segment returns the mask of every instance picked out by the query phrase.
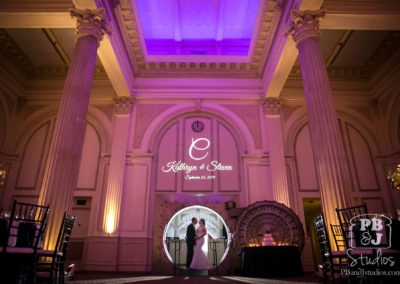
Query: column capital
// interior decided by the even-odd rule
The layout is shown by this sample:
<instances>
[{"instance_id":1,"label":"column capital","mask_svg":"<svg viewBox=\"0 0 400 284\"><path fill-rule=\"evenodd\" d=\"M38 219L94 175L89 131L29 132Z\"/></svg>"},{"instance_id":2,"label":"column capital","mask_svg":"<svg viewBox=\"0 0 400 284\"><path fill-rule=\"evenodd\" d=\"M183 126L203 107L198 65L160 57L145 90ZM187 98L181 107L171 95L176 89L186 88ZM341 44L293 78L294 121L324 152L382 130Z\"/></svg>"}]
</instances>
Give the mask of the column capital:
<instances>
[{"instance_id":1,"label":"column capital","mask_svg":"<svg viewBox=\"0 0 400 284\"><path fill-rule=\"evenodd\" d=\"M115 105L115 113L118 114L128 114L130 115L132 111L134 103L135 103L135 98L130 96L123 96L119 97L114 97Z\"/></svg>"},{"instance_id":2,"label":"column capital","mask_svg":"<svg viewBox=\"0 0 400 284\"><path fill-rule=\"evenodd\" d=\"M327 11L323 10L316 10L310 11L312 10L301 11L293 9L291 12L291 18L289 26L285 33L286 36L292 35L293 38L297 45L303 40L310 37L319 38L320 34L319 29L319 19L324 17Z\"/></svg>"},{"instance_id":3,"label":"column capital","mask_svg":"<svg viewBox=\"0 0 400 284\"><path fill-rule=\"evenodd\" d=\"M95 37L99 43L102 40L104 33L110 35L111 31L108 27L106 23L104 13L105 15L105 9L101 8L93 10L85 9L87 10L83 10L72 8L70 11L71 16L77 18L77 27L75 35L75 41L78 41L81 37L90 36Z\"/></svg>"},{"instance_id":4,"label":"column capital","mask_svg":"<svg viewBox=\"0 0 400 284\"><path fill-rule=\"evenodd\" d=\"M281 106L280 101L279 99L275 98L263 98L261 101L261 102L263 106L264 115L280 115Z\"/></svg>"}]
</instances>

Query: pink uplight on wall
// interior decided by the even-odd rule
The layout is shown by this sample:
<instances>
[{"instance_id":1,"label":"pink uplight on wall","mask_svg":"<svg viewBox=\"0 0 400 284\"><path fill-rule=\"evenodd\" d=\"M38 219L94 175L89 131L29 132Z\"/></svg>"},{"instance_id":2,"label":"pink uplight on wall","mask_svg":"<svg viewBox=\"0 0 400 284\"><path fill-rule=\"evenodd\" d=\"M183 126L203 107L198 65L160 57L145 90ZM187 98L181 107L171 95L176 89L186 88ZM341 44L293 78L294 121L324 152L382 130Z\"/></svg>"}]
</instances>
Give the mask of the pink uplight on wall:
<instances>
[{"instance_id":1,"label":"pink uplight on wall","mask_svg":"<svg viewBox=\"0 0 400 284\"><path fill-rule=\"evenodd\" d=\"M181 1L172 0L135 0L136 5L140 20L141 27L148 55L233 55L244 56L248 54L254 28L260 3L260 0L188 0Z\"/></svg>"}]
</instances>

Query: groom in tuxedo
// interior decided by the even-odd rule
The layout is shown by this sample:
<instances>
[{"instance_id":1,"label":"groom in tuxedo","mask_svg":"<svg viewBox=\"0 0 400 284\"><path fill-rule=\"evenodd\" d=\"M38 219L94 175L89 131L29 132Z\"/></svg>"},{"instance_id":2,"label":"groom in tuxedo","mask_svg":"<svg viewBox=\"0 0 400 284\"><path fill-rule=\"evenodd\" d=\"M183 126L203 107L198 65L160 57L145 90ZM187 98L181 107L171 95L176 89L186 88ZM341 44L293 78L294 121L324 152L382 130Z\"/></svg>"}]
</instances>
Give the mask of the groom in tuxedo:
<instances>
[{"instance_id":1,"label":"groom in tuxedo","mask_svg":"<svg viewBox=\"0 0 400 284\"><path fill-rule=\"evenodd\" d=\"M192 223L187 227L186 239L187 247L187 256L186 267L189 268L193 258L194 248L196 241L194 237L195 237L195 226L197 223L197 218L193 217L192 219Z\"/></svg>"}]
</instances>

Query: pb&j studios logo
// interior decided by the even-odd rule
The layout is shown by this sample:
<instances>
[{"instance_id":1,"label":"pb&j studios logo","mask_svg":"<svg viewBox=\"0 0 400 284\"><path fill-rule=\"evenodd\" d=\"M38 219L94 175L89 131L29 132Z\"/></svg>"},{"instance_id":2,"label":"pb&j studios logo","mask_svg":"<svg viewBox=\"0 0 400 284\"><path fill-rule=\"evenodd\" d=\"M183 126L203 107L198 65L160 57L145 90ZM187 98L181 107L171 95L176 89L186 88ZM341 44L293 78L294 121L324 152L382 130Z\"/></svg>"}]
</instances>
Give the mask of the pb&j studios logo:
<instances>
[{"instance_id":1,"label":"pb&j studios logo","mask_svg":"<svg viewBox=\"0 0 400 284\"><path fill-rule=\"evenodd\" d=\"M393 256L382 256L382 249L388 249L391 247L392 223L391 219L383 215L369 214L361 214L363 215L354 216L350 221L350 225L348 229L348 248L347 253L350 261L349 263L350 267L373 265L377 267L382 266L395 266L395 260Z\"/></svg>"}]
</instances>

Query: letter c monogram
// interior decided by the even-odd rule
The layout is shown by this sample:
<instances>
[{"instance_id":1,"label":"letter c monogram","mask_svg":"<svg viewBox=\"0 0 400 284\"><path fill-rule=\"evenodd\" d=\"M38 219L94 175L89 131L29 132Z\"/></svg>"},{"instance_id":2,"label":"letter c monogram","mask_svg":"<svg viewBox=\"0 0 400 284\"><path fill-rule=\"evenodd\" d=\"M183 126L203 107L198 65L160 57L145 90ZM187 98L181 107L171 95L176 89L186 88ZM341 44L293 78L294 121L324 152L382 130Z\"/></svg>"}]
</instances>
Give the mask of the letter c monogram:
<instances>
[{"instance_id":1,"label":"letter c monogram","mask_svg":"<svg viewBox=\"0 0 400 284\"><path fill-rule=\"evenodd\" d=\"M192 143L189 149L189 153L190 157L194 160L201 160L207 157L208 153L208 152L204 155L201 157L197 158L193 156L192 152L193 148L196 150L202 151L207 150L210 146L210 141L206 138L199 138L195 140L194 141L192 137ZM197 147L196 144L200 141L206 141L207 143L208 144L204 147Z\"/></svg>"}]
</instances>

